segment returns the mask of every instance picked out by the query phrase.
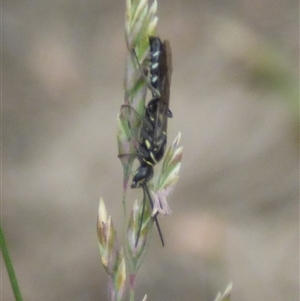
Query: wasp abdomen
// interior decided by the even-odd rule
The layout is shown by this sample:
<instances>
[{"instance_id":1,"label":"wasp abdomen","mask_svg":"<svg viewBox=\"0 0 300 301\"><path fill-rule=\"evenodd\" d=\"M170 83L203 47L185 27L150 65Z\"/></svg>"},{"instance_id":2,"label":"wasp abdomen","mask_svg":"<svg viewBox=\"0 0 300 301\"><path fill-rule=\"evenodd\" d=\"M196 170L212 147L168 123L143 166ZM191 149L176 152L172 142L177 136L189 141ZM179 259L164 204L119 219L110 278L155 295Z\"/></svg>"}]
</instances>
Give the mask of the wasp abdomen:
<instances>
[{"instance_id":1,"label":"wasp abdomen","mask_svg":"<svg viewBox=\"0 0 300 301\"><path fill-rule=\"evenodd\" d=\"M161 78L160 72L160 66L161 52L163 45L161 41L158 37L154 36L150 36L149 38L150 50L150 81L152 86L156 89L158 89Z\"/></svg>"}]
</instances>

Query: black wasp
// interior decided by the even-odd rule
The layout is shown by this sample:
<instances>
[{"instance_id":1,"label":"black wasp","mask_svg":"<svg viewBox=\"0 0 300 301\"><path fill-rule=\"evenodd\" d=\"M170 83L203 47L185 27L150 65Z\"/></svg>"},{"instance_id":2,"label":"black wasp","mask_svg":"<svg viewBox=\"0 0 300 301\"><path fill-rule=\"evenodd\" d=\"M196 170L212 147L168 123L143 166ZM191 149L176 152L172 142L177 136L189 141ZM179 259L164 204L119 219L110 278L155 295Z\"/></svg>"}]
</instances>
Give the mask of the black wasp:
<instances>
[{"instance_id":1,"label":"black wasp","mask_svg":"<svg viewBox=\"0 0 300 301\"><path fill-rule=\"evenodd\" d=\"M169 107L170 89L170 85L172 70L171 48L168 39L163 42L156 36L149 36L150 54L150 83L148 86L152 93L152 98L148 103L145 109L145 113L140 132L140 137L138 149L138 158L140 162L140 166L135 172L132 183L131 188L135 188L142 187L144 194L143 205L140 226L136 243L137 245L143 219L146 193L153 208L153 202L147 185L148 181L152 178L154 173L153 166L163 158L167 142L167 123L168 117L173 117ZM164 242L157 218L157 213L154 217L158 229L162 244L164 247ZM141 74L145 77L144 73Z\"/></svg>"}]
</instances>

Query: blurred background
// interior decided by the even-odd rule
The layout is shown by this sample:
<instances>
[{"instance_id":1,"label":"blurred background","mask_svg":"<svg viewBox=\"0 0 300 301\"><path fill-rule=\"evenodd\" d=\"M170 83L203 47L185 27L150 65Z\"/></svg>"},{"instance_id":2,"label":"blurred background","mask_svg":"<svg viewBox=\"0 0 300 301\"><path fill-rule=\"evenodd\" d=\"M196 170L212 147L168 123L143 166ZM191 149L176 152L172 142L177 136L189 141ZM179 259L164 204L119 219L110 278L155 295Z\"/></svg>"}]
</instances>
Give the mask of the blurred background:
<instances>
[{"instance_id":1,"label":"blurred background","mask_svg":"<svg viewBox=\"0 0 300 301\"><path fill-rule=\"evenodd\" d=\"M169 122L169 142L181 131L184 151L180 180L170 200L172 215L160 219L166 245L162 249L157 231L153 232L152 243L138 277L136 300L141 300L146 292L151 300L193 300L210 301L232 281L233 285L232 301L274 300L299 300L299 202L298 121L299 31L298 0L184 0L161 0L158 4L158 35L170 40L173 53L173 73L170 104L174 117ZM118 111L123 100L123 78L127 53L124 37L125 1L103 0L52 0L2 1L2 213L1 220L24 299L53 301L66 300L107 300L106 275L100 261L96 232L96 217L100 195L104 198L115 225L121 235L122 217L122 169L117 154L116 132ZM2 260L2 301L14 300ZM137 189L132 196L141 199L142 193Z\"/></svg>"}]
</instances>

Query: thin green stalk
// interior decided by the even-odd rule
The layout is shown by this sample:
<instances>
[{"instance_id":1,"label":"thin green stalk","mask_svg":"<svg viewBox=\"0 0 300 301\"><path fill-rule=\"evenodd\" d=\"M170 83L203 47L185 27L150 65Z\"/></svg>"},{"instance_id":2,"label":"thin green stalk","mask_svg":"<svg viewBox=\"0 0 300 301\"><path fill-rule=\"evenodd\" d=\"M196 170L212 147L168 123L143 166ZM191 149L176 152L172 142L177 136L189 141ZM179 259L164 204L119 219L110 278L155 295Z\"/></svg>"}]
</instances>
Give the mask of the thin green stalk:
<instances>
[{"instance_id":1,"label":"thin green stalk","mask_svg":"<svg viewBox=\"0 0 300 301\"><path fill-rule=\"evenodd\" d=\"M123 221L124 237L126 237L127 229L127 213L126 198L126 190L123 190L123 198L122 202L123 208L123 217L124 215Z\"/></svg>"},{"instance_id":2,"label":"thin green stalk","mask_svg":"<svg viewBox=\"0 0 300 301\"><path fill-rule=\"evenodd\" d=\"M18 284L17 280L13 267L11 259L9 253L1 226L0 227L0 249L1 247L3 257L6 267L10 280L13 291L15 298L16 301L21 301L23 300L21 294Z\"/></svg>"},{"instance_id":3,"label":"thin green stalk","mask_svg":"<svg viewBox=\"0 0 300 301\"><path fill-rule=\"evenodd\" d=\"M130 288L130 301L134 301L134 289L132 288Z\"/></svg>"}]
</instances>

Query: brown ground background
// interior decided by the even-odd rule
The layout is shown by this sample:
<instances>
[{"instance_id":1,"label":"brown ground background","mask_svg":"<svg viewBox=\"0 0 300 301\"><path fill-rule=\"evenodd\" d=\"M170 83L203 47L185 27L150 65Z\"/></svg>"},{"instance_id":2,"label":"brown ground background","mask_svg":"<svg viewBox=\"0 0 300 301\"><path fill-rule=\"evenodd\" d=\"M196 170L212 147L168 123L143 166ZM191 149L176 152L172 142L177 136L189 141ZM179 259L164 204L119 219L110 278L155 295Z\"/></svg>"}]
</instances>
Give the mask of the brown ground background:
<instances>
[{"instance_id":1,"label":"brown ground background","mask_svg":"<svg viewBox=\"0 0 300 301\"><path fill-rule=\"evenodd\" d=\"M138 278L137 301L147 292L150 300L188 301L193 300L209 301L230 282L234 283L232 301L251 301L255 300L290 301L299 300L299 230L298 93L298 0L234 0L228 1L160 0L158 33L171 41L174 65L171 94L171 107L174 117L169 123L169 142L181 130L184 153L180 181L170 200L173 215L160 219L167 247L161 248L158 236L154 231L153 241ZM2 147L2 222L25 300L35 301L86 300L107 300L106 275L100 263L95 227L99 196L103 197L119 231L122 224L122 169L117 157L116 136L116 116L123 98L123 80L126 52L124 41L124 19L125 1L102 0L68 1L23 0L2 2ZM1 262L2 301L13 300L5 268Z\"/></svg>"}]
</instances>

